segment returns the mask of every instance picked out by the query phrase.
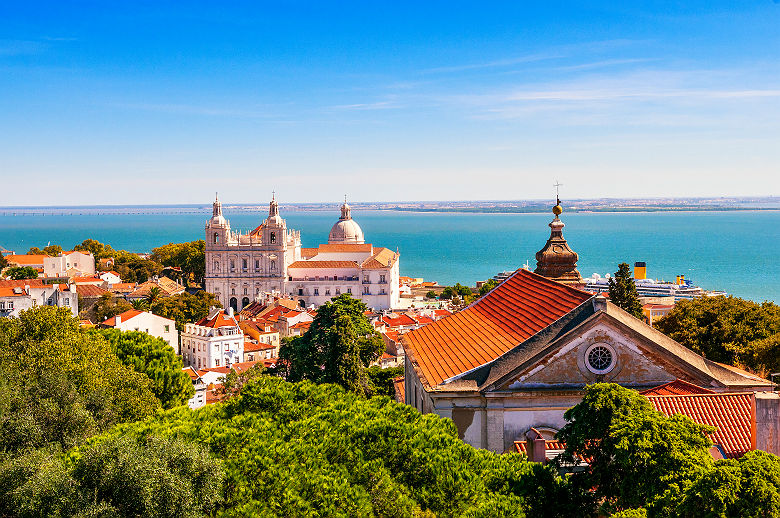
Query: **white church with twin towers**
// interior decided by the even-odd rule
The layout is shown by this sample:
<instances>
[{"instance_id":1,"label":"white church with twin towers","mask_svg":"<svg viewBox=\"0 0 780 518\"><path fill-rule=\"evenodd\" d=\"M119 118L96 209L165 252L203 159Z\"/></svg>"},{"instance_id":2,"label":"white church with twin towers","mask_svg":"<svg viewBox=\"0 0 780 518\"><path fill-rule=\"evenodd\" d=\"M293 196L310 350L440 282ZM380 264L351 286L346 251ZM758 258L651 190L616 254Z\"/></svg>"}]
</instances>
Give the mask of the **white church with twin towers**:
<instances>
[{"instance_id":1,"label":"white church with twin towers","mask_svg":"<svg viewBox=\"0 0 780 518\"><path fill-rule=\"evenodd\" d=\"M213 214L205 227L205 290L213 293L224 306L240 311L262 293L275 291L295 298L302 306L319 305L344 293L349 293L374 310L393 309L399 307L399 253L365 242L363 231L356 221L352 219L351 208L345 200L338 220L331 229L327 243L314 248L301 247L300 232L288 228L284 219L280 216L278 204L274 195L270 201L268 216L258 227L246 233L232 231L228 220L223 216L221 203L217 197L213 204Z\"/></svg>"}]
</instances>

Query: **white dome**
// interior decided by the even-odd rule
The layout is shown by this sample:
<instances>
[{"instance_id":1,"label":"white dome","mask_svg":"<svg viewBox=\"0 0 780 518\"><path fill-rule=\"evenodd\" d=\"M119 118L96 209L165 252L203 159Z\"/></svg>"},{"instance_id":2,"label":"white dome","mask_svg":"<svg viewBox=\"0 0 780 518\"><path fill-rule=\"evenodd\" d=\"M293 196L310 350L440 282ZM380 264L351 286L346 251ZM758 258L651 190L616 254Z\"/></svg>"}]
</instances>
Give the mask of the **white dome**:
<instances>
[{"instance_id":1,"label":"white dome","mask_svg":"<svg viewBox=\"0 0 780 518\"><path fill-rule=\"evenodd\" d=\"M328 244L341 243L364 244L364 235L362 230L358 224L352 219L347 219L345 220L340 220L334 224L330 232L328 240Z\"/></svg>"},{"instance_id":2,"label":"white dome","mask_svg":"<svg viewBox=\"0 0 780 518\"><path fill-rule=\"evenodd\" d=\"M341 216L338 222L334 224L330 232L328 242L330 244L341 243L364 244L364 235L362 230L358 224L351 218L351 208L345 201L341 208Z\"/></svg>"}]
</instances>

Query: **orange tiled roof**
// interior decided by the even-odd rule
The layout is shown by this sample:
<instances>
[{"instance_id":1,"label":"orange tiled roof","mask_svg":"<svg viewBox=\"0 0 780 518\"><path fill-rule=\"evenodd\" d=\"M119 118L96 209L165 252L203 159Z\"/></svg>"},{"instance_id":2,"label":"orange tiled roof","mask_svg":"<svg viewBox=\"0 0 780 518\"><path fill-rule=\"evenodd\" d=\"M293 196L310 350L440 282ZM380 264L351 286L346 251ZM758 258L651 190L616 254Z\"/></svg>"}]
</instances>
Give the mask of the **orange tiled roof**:
<instances>
[{"instance_id":1,"label":"orange tiled roof","mask_svg":"<svg viewBox=\"0 0 780 518\"><path fill-rule=\"evenodd\" d=\"M435 386L452 377L480 366L494 360L556 321L592 297L591 294L551 280L523 269L519 269L497 287L462 311L436 321L404 335L403 342L424 384Z\"/></svg>"},{"instance_id":2,"label":"orange tiled roof","mask_svg":"<svg viewBox=\"0 0 780 518\"><path fill-rule=\"evenodd\" d=\"M94 276L77 276L72 278L72 282L75 284L102 284L104 281L98 277Z\"/></svg>"},{"instance_id":3,"label":"orange tiled roof","mask_svg":"<svg viewBox=\"0 0 780 518\"><path fill-rule=\"evenodd\" d=\"M545 440L546 450L564 450L566 446L566 443L556 440ZM518 453L522 453L527 455L527 441L515 441L514 443L515 451Z\"/></svg>"},{"instance_id":4,"label":"orange tiled roof","mask_svg":"<svg viewBox=\"0 0 780 518\"><path fill-rule=\"evenodd\" d=\"M345 261L341 260L337 261L298 261L294 262L288 266L288 269L293 268L357 268L358 264L354 261Z\"/></svg>"},{"instance_id":5,"label":"orange tiled roof","mask_svg":"<svg viewBox=\"0 0 780 518\"><path fill-rule=\"evenodd\" d=\"M137 284L130 282L128 283L116 283L111 286L111 291L116 292L130 292L134 290Z\"/></svg>"},{"instance_id":6,"label":"orange tiled roof","mask_svg":"<svg viewBox=\"0 0 780 518\"><path fill-rule=\"evenodd\" d=\"M234 317L229 317L223 312L225 311L219 310L212 318L205 317L196 323L196 325L212 328L227 327L233 327L238 326L238 324Z\"/></svg>"},{"instance_id":7,"label":"orange tiled roof","mask_svg":"<svg viewBox=\"0 0 780 518\"><path fill-rule=\"evenodd\" d=\"M383 323L390 327L411 326L419 324L418 322L407 314L402 314L398 315L391 315L383 316L382 319Z\"/></svg>"},{"instance_id":8,"label":"orange tiled roof","mask_svg":"<svg viewBox=\"0 0 780 518\"><path fill-rule=\"evenodd\" d=\"M15 297L19 296L19 297L27 295L23 287L0 287L0 297ZM15 292L17 289L18 293Z\"/></svg>"},{"instance_id":9,"label":"orange tiled roof","mask_svg":"<svg viewBox=\"0 0 780 518\"><path fill-rule=\"evenodd\" d=\"M49 257L46 255L39 255L21 254L17 255L15 254L6 256L6 260L10 263L22 265L43 265L44 261L44 258Z\"/></svg>"},{"instance_id":10,"label":"orange tiled roof","mask_svg":"<svg viewBox=\"0 0 780 518\"><path fill-rule=\"evenodd\" d=\"M643 395L678 395L701 394L709 394L714 392L707 389L682 380L678 379L677 380L640 392Z\"/></svg>"},{"instance_id":11,"label":"orange tiled roof","mask_svg":"<svg viewBox=\"0 0 780 518\"><path fill-rule=\"evenodd\" d=\"M101 287L93 284L83 284L81 285L76 285L76 291L79 296L86 297L99 297L106 293L110 292Z\"/></svg>"},{"instance_id":12,"label":"orange tiled roof","mask_svg":"<svg viewBox=\"0 0 780 518\"><path fill-rule=\"evenodd\" d=\"M716 427L716 431L710 436L714 444L720 446L726 458L736 458L741 456L745 453L756 448L756 440L755 397L753 393L736 393L720 394L707 394L668 395L646 396L656 410L668 416L675 414L681 414L687 416L697 423Z\"/></svg>"},{"instance_id":13,"label":"orange tiled roof","mask_svg":"<svg viewBox=\"0 0 780 518\"><path fill-rule=\"evenodd\" d=\"M395 397L396 401L401 403L405 403L405 388L404 377L403 376L394 378L393 382L395 390Z\"/></svg>"},{"instance_id":14,"label":"orange tiled roof","mask_svg":"<svg viewBox=\"0 0 780 518\"><path fill-rule=\"evenodd\" d=\"M304 258L310 258L315 256L318 252L318 248L308 248L302 247L301 250L301 256Z\"/></svg>"},{"instance_id":15,"label":"orange tiled roof","mask_svg":"<svg viewBox=\"0 0 780 518\"><path fill-rule=\"evenodd\" d=\"M116 316L121 316L121 322L125 322L140 314L144 313L143 311L132 309L133 310L128 310ZM116 325L116 317L111 317L103 322L102 324L108 326L112 326L112 327Z\"/></svg>"},{"instance_id":16,"label":"orange tiled roof","mask_svg":"<svg viewBox=\"0 0 780 518\"><path fill-rule=\"evenodd\" d=\"M241 373L247 371L253 367L259 362L256 361L252 361L248 362L233 363L230 368L240 374Z\"/></svg>"},{"instance_id":17,"label":"orange tiled roof","mask_svg":"<svg viewBox=\"0 0 780 518\"><path fill-rule=\"evenodd\" d=\"M22 287L28 286L38 288L48 286L44 284L42 279L30 279L8 280L4 280L0 279L0 287Z\"/></svg>"},{"instance_id":18,"label":"orange tiled roof","mask_svg":"<svg viewBox=\"0 0 780 518\"><path fill-rule=\"evenodd\" d=\"M340 243L335 244L320 244L317 249L318 253L338 253L351 252L355 253L364 252L372 253L373 247L371 244L360 244Z\"/></svg>"},{"instance_id":19,"label":"orange tiled roof","mask_svg":"<svg viewBox=\"0 0 780 518\"><path fill-rule=\"evenodd\" d=\"M387 248L380 248L369 258L364 261L362 265L363 268L378 269L386 268L392 265L398 259L398 254Z\"/></svg>"}]
</instances>

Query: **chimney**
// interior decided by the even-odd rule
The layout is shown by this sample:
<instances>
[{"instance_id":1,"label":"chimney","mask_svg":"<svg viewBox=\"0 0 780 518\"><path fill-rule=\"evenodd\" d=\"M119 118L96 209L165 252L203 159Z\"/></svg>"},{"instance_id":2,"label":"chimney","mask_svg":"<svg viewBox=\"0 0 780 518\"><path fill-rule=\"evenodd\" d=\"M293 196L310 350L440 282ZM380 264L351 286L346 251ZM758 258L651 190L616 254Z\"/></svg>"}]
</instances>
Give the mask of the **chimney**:
<instances>
[{"instance_id":1,"label":"chimney","mask_svg":"<svg viewBox=\"0 0 780 518\"><path fill-rule=\"evenodd\" d=\"M594 311L598 312L599 311L607 311L607 298L602 295L598 295L593 298Z\"/></svg>"},{"instance_id":2,"label":"chimney","mask_svg":"<svg viewBox=\"0 0 780 518\"><path fill-rule=\"evenodd\" d=\"M122 319L121 315L116 315L115 318L115 327L119 326L121 323Z\"/></svg>"},{"instance_id":3,"label":"chimney","mask_svg":"<svg viewBox=\"0 0 780 518\"><path fill-rule=\"evenodd\" d=\"M234 312L232 306L229 306L226 310L225 312L228 317L233 317Z\"/></svg>"},{"instance_id":4,"label":"chimney","mask_svg":"<svg viewBox=\"0 0 780 518\"><path fill-rule=\"evenodd\" d=\"M546 442L544 438L535 428L532 428L526 432L526 451L529 460L533 462L539 462L543 464L547 462L546 453Z\"/></svg>"}]
</instances>

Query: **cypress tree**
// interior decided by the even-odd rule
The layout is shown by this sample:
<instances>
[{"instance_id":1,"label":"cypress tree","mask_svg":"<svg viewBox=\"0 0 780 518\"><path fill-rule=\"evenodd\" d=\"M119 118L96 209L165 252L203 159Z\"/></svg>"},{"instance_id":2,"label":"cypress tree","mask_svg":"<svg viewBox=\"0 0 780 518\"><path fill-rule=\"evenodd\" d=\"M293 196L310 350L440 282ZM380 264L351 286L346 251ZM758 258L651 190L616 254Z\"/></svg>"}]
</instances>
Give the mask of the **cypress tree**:
<instances>
[{"instance_id":1,"label":"cypress tree","mask_svg":"<svg viewBox=\"0 0 780 518\"><path fill-rule=\"evenodd\" d=\"M609 281L609 295L610 301L630 314L641 320L645 319L643 311L629 266L627 263L620 263L618 267L619 269Z\"/></svg>"}]
</instances>

